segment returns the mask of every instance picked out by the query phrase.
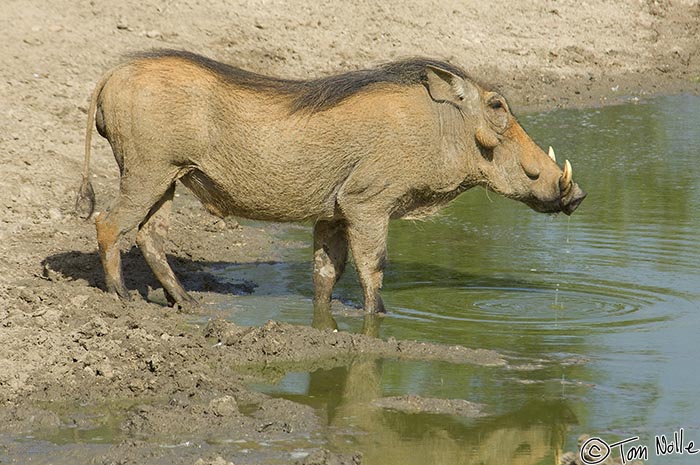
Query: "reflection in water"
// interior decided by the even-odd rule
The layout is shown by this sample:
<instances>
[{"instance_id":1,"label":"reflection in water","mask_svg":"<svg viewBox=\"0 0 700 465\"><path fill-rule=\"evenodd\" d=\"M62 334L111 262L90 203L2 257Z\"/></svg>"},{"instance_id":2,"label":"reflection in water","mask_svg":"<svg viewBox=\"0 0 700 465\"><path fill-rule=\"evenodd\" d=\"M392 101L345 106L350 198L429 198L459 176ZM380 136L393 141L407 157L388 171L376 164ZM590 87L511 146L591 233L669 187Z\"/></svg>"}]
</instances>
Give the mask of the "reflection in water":
<instances>
[{"instance_id":1,"label":"reflection in water","mask_svg":"<svg viewBox=\"0 0 700 465\"><path fill-rule=\"evenodd\" d=\"M268 390L316 405L329 417L329 442L341 450L349 439L377 464L384 449L398 455L397 463L438 462L440 452L467 463L549 463L561 448L574 451L579 433L594 433L612 441L636 435L653 447L653 436L683 428L700 440L700 372L694 368L700 347L700 214L700 125L700 97L670 97L646 103L580 111L560 111L523 117L522 122L537 141L547 142L576 166L578 178L590 196L572 218L540 216L520 204L476 190L464 194L440 215L423 223L399 222L391 223L388 266L383 297L390 312L378 330L381 338L414 339L492 349L507 355L520 369L491 368L380 360L304 375L293 375ZM250 279L261 285L252 296L234 299L231 318L241 324L260 324L271 318L303 324L311 322L311 253L309 248L291 253L287 263L265 266L236 266L224 271L227 276ZM373 408L369 399L403 394L464 399L485 405L487 417L475 419L433 415L410 415ZM335 295L359 303L361 294L351 271L340 282ZM335 314L340 330L361 331L360 318ZM343 436L343 428L354 424L367 435Z\"/></svg>"},{"instance_id":2,"label":"reflection in water","mask_svg":"<svg viewBox=\"0 0 700 465\"><path fill-rule=\"evenodd\" d=\"M364 360L353 363L348 367L317 371L310 375L306 396L315 398L314 405L327 413L329 428L327 440L332 447L340 451L363 451L363 464L377 464L394 463L423 465L427 463L472 464L491 465L553 463L564 446L567 424L573 421L573 414L562 401L543 402L534 400L517 411L480 420L464 419L447 415L404 413L375 407L373 401L381 397L382 362L378 360Z\"/></svg>"},{"instance_id":3,"label":"reflection in water","mask_svg":"<svg viewBox=\"0 0 700 465\"><path fill-rule=\"evenodd\" d=\"M384 395L385 360L360 358L349 365L328 369L321 369L309 374L293 374L288 377L289 385L283 380L278 387L262 387L264 391L314 406L326 420L329 427L325 439L328 446L342 452L362 451L364 465L398 463L408 465L434 463L497 465L508 464L525 465L543 463L558 463L565 441L568 425L575 423L575 417L567 402L560 399L542 400L543 396L536 395L515 410L500 414L485 413L472 417L463 417L448 414L410 413L378 407L376 401ZM378 336L385 317L378 315L364 315L362 329L363 334ZM469 367L474 373L484 371L484 367ZM294 380L301 375L302 381Z\"/></svg>"}]
</instances>

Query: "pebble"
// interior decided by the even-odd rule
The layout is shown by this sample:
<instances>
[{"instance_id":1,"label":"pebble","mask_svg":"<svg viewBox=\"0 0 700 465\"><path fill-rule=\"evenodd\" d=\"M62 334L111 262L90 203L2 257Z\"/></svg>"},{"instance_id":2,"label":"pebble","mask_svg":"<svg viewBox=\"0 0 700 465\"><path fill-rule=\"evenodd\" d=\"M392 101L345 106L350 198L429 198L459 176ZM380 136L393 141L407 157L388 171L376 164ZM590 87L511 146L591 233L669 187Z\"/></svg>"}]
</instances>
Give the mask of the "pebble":
<instances>
[{"instance_id":1,"label":"pebble","mask_svg":"<svg viewBox=\"0 0 700 465\"><path fill-rule=\"evenodd\" d=\"M195 462L195 465L234 465L233 462L229 462L227 461L223 458L219 456L215 457L217 458L210 459L205 461L204 459L200 459Z\"/></svg>"},{"instance_id":2,"label":"pebble","mask_svg":"<svg viewBox=\"0 0 700 465\"><path fill-rule=\"evenodd\" d=\"M54 208L49 209L48 214L49 219L53 221L57 221L62 220L63 216L59 209L54 207Z\"/></svg>"},{"instance_id":3,"label":"pebble","mask_svg":"<svg viewBox=\"0 0 700 465\"><path fill-rule=\"evenodd\" d=\"M115 374L114 370L109 361L105 360L97 365L95 368L95 375L104 377L108 379L113 378Z\"/></svg>"},{"instance_id":4,"label":"pebble","mask_svg":"<svg viewBox=\"0 0 700 465\"><path fill-rule=\"evenodd\" d=\"M88 299L88 295L77 295L70 299L70 302L72 306L77 307L81 307L86 303Z\"/></svg>"},{"instance_id":5,"label":"pebble","mask_svg":"<svg viewBox=\"0 0 700 465\"><path fill-rule=\"evenodd\" d=\"M26 38L22 40L25 43L32 46L38 46L43 45L43 41L37 38Z\"/></svg>"},{"instance_id":6,"label":"pebble","mask_svg":"<svg viewBox=\"0 0 700 465\"><path fill-rule=\"evenodd\" d=\"M131 31L131 29L128 24L126 17L122 16L120 16L118 20L116 25L117 29L122 30Z\"/></svg>"},{"instance_id":7,"label":"pebble","mask_svg":"<svg viewBox=\"0 0 700 465\"><path fill-rule=\"evenodd\" d=\"M238 413L239 411L237 404L234 398L230 396L223 396L223 397L214 399L209 403L209 407L211 411L215 416L220 417L225 417L234 415Z\"/></svg>"}]
</instances>

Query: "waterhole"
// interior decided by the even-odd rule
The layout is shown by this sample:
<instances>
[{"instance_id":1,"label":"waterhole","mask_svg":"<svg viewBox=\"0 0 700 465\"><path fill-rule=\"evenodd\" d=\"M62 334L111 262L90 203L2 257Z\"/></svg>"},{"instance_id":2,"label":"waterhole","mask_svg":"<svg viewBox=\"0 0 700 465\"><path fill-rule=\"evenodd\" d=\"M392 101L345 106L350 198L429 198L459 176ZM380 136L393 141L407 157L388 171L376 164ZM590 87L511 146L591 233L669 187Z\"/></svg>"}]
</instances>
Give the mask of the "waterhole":
<instances>
[{"instance_id":1,"label":"waterhole","mask_svg":"<svg viewBox=\"0 0 700 465\"><path fill-rule=\"evenodd\" d=\"M524 206L477 189L465 193L438 216L423 222L398 221L391 223L388 266L383 293L389 312L380 329L381 338L413 339L497 350L510 359L507 368L470 367L431 362L365 361L336 369L289 373L279 383L256 386L266 392L314 405L329 422L329 446L339 450L363 450L366 463L425 463L442 463L440 457L452 457L448 463L552 463L563 450L575 450L578 435L586 432L612 442L634 436L650 448L649 463L666 463L654 454L654 436L682 429L700 444L700 377L695 356L700 350L700 124L700 98L681 96L598 109L558 111L521 117L523 125L541 146L553 145L559 157L572 161L575 179L590 195L573 217L540 215ZM231 267L218 272L223 279L248 279L261 285L252 295L236 299L230 306L230 319L241 324L261 324L272 318L303 324L311 322L311 248L290 251L289 260L279 264ZM376 400L398 396L437 399L461 399L481 405L483 415L474 417L386 408ZM362 316L346 309L359 305L361 294L352 269L340 281L334 295L342 301L336 316L342 330L360 331ZM311 241L309 229L294 229L291 239ZM690 455L676 457L676 463L695 463ZM366 435L347 434L345 427L366 431Z\"/></svg>"}]
</instances>

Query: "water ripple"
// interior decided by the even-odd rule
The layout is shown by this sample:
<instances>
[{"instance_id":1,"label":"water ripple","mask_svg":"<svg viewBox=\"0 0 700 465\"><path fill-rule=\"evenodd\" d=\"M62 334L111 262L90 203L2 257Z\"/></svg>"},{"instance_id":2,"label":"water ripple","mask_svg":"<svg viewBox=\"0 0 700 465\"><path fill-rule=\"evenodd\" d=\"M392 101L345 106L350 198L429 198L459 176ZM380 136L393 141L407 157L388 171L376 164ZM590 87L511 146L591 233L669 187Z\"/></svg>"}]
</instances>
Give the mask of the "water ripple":
<instances>
[{"instance_id":1,"label":"water ripple","mask_svg":"<svg viewBox=\"0 0 700 465\"><path fill-rule=\"evenodd\" d=\"M418 292L408 289L393 292L394 300L400 305L395 309L396 317L425 321L465 322L478 324L516 326L519 331L559 331L570 329L602 332L615 331L621 327L637 330L648 329L659 323L670 320L678 315L672 312L662 313L652 310L657 305L675 297L667 295L664 289L649 287L620 287L618 283L598 281L564 286L554 285L550 288L502 287L468 286L456 288L424 287ZM410 302L410 306L401 306L401 302Z\"/></svg>"}]
</instances>

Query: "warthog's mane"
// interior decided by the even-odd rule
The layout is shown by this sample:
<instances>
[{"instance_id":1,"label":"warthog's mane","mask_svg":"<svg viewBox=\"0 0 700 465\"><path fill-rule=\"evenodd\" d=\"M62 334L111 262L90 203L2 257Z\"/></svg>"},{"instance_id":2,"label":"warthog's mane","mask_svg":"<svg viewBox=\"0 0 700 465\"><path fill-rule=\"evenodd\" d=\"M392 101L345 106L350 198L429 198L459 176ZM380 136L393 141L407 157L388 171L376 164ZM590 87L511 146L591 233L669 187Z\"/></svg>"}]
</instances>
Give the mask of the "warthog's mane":
<instances>
[{"instance_id":1,"label":"warthog's mane","mask_svg":"<svg viewBox=\"0 0 700 465\"><path fill-rule=\"evenodd\" d=\"M371 69L358 70L316 79L306 80L285 79L267 76L255 73L190 52L178 50L163 49L138 53L131 57L137 59L150 59L174 57L186 60L208 70L227 82L252 90L273 91L289 96L292 100L292 112L318 112L334 107L346 99L361 92L374 84L420 85L426 82L426 67L431 66L446 70L464 79L475 81L459 68L446 62L425 58L413 58L387 63Z\"/></svg>"}]
</instances>

